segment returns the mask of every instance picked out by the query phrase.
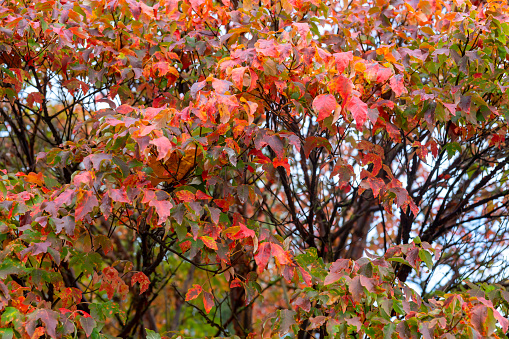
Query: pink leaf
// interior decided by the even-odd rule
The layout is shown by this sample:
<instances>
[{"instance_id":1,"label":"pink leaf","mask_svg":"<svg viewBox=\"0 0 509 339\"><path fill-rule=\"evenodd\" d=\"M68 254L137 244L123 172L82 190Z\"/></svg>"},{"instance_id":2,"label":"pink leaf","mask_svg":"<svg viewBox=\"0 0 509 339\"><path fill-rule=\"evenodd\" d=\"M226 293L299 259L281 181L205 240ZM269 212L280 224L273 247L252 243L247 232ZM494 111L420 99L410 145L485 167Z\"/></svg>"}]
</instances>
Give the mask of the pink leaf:
<instances>
[{"instance_id":1,"label":"pink leaf","mask_svg":"<svg viewBox=\"0 0 509 339\"><path fill-rule=\"evenodd\" d=\"M359 98L354 96L349 99L347 103L347 108L352 114L356 122L357 129L361 129L367 119L367 112L368 108L366 103L365 103Z\"/></svg>"},{"instance_id":2,"label":"pink leaf","mask_svg":"<svg viewBox=\"0 0 509 339\"><path fill-rule=\"evenodd\" d=\"M404 93L407 93L407 90L404 85L404 80L403 75L399 74L394 76L390 79L390 86L394 92L397 97L398 97Z\"/></svg>"},{"instance_id":3,"label":"pink leaf","mask_svg":"<svg viewBox=\"0 0 509 339\"><path fill-rule=\"evenodd\" d=\"M314 110L318 113L318 121L324 120L326 118L331 115L333 111L335 111L338 104L336 100L333 95L329 94L321 94L316 97L313 101L312 105Z\"/></svg>"}]
</instances>

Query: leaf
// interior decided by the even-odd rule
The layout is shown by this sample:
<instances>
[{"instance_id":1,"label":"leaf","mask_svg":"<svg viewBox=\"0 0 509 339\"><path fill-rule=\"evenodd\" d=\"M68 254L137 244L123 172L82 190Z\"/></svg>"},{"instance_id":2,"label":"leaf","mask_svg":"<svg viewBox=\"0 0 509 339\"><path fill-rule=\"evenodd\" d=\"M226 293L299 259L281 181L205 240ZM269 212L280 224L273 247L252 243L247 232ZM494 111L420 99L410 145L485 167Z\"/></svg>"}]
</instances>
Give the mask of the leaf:
<instances>
[{"instance_id":1,"label":"leaf","mask_svg":"<svg viewBox=\"0 0 509 339\"><path fill-rule=\"evenodd\" d=\"M341 273L331 272L326 277L324 281L324 285L329 285L334 283L338 281L343 277L345 276L345 273Z\"/></svg>"},{"instance_id":2,"label":"leaf","mask_svg":"<svg viewBox=\"0 0 509 339\"><path fill-rule=\"evenodd\" d=\"M214 299L213 295L210 293L206 291L204 291L203 294L203 300L206 313L208 314L213 307L215 306Z\"/></svg>"},{"instance_id":3,"label":"leaf","mask_svg":"<svg viewBox=\"0 0 509 339\"><path fill-rule=\"evenodd\" d=\"M149 144L155 145L158 153L157 152L158 155L156 159L158 161L166 158L172 149L173 147L169 139L163 136L150 141Z\"/></svg>"},{"instance_id":4,"label":"leaf","mask_svg":"<svg viewBox=\"0 0 509 339\"><path fill-rule=\"evenodd\" d=\"M203 80L203 81L195 83L191 86L191 91L190 89L191 96L192 98L196 98L196 94L202 89L206 86L207 83L206 80Z\"/></svg>"},{"instance_id":5,"label":"leaf","mask_svg":"<svg viewBox=\"0 0 509 339\"><path fill-rule=\"evenodd\" d=\"M56 229L55 233L58 234L63 230L70 236L74 236L74 232L76 224L75 223L74 219L70 216L69 215L62 218L51 218L51 220L55 223L55 227Z\"/></svg>"},{"instance_id":6,"label":"leaf","mask_svg":"<svg viewBox=\"0 0 509 339\"><path fill-rule=\"evenodd\" d=\"M56 331L56 329L60 315L56 312L51 310L45 309L38 309L36 312L35 320L39 319L44 323L47 333L53 338L57 338Z\"/></svg>"},{"instance_id":7,"label":"leaf","mask_svg":"<svg viewBox=\"0 0 509 339\"><path fill-rule=\"evenodd\" d=\"M156 211L159 216L158 225L160 225L167 220L167 219L171 214L170 210L174 207L173 206L169 201L164 200L162 201L153 200L149 202L149 206L150 206L154 207Z\"/></svg>"},{"instance_id":8,"label":"leaf","mask_svg":"<svg viewBox=\"0 0 509 339\"><path fill-rule=\"evenodd\" d=\"M266 267L270 258L271 252L271 245L269 242L265 242L261 244L260 243L258 250L258 251L254 256L255 261L258 267L257 266L257 271L259 274L264 271L265 267Z\"/></svg>"},{"instance_id":9,"label":"leaf","mask_svg":"<svg viewBox=\"0 0 509 339\"><path fill-rule=\"evenodd\" d=\"M333 95L329 94L321 94L316 97L313 101L312 106L314 110L318 113L318 121L321 121L330 116L332 112L336 110L338 104L336 100Z\"/></svg>"},{"instance_id":10,"label":"leaf","mask_svg":"<svg viewBox=\"0 0 509 339\"><path fill-rule=\"evenodd\" d=\"M337 69L339 73L343 73L346 68L353 59L353 55L352 51L347 51L349 52L342 52L333 54L335 60L336 66Z\"/></svg>"},{"instance_id":11,"label":"leaf","mask_svg":"<svg viewBox=\"0 0 509 339\"><path fill-rule=\"evenodd\" d=\"M380 156L372 153L369 153L364 156L363 161L364 165L371 163L373 164L373 168L372 173L373 176L377 176L379 172L382 167L382 160Z\"/></svg>"},{"instance_id":12,"label":"leaf","mask_svg":"<svg viewBox=\"0 0 509 339\"><path fill-rule=\"evenodd\" d=\"M329 151L329 153L332 149L332 146L331 146L329 141L325 138L321 137L309 136L311 137L306 138L304 145L304 152L307 158L309 156L311 152L314 148L319 148L323 147Z\"/></svg>"},{"instance_id":13,"label":"leaf","mask_svg":"<svg viewBox=\"0 0 509 339\"><path fill-rule=\"evenodd\" d=\"M374 292L374 286L373 279L371 278L366 277L361 275L360 277L360 281L361 285L365 287L369 292Z\"/></svg>"},{"instance_id":14,"label":"leaf","mask_svg":"<svg viewBox=\"0 0 509 339\"><path fill-rule=\"evenodd\" d=\"M96 328L97 325L95 320L91 317L86 317L82 316L79 321L86 334L87 338L88 337L92 334L93 329Z\"/></svg>"},{"instance_id":15,"label":"leaf","mask_svg":"<svg viewBox=\"0 0 509 339\"><path fill-rule=\"evenodd\" d=\"M430 252L424 249L420 249L418 254L420 259L425 262L425 263L429 270L433 268L433 263L432 256Z\"/></svg>"},{"instance_id":16,"label":"leaf","mask_svg":"<svg viewBox=\"0 0 509 339\"><path fill-rule=\"evenodd\" d=\"M108 194L113 201L123 203L130 203L130 199L128 198L127 194L124 189L109 189L108 192Z\"/></svg>"},{"instance_id":17,"label":"leaf","mask_svg":"<svg viewBox=\"0 0 509 339\"><path fill-rule=\"evenodd\" d=\"M355 276L350 282L348 287L350 294L351 294L354 301L359 302L361 301L361 298L364 294L364 290L360 280L362 276Z\"/></svg>"},{"instance_id":18,"label":"leaf","mask_svg":"<svg viewBox=\"0 0 509 339\"><path fill-rule=\"evenodd\" d=\"M281 337L285 336L290 330L291 326L295 324L296 322L294 318L297 312L290 310L284 309L277 312L281 313L280 314L280 321L279 332L278 332Z\"/></svg>"},{"instance_id":19,"label":"leaf","mask_svg":"<svg viewBox=\"0 0 509 339\"><path fill-rule=\"evenodd\" d=\"M291 263L291 258L288 252L283 250L281 246L277 244L272 243L270 244L271 248L271 252L272 256L276 259L276 262L280 265L285 265Z\"/></svg>"},{"instance_id":20,"label":"leaf","mask_svg":"<svg viewBox=\"0 0 509 339\"><path fill-rule=\"evenodd\" d=\"M340 95L344 102L345 101L350 97L354 88L354 86L351 80L342 75L340 75L336 77L329 83L329 88L332 92L341 94Z\"/></svg>"},{"instance_id":21,"label":"leaf","mask_svg":"<svg viewBox=\"0 0 509 339\"><path fill-rule=\"evenodd\" d=\"M229 92L230 87L232 84L231 82L226 80L224 80L214 79L216 78L212 79L212 85L214 89L215 90L220 94L225 94L228 90Z\"/></svg>"},{"instance_id":22,"label":"leaf","mask_svg":"<svg viewBox=\"0 0 509 339\"><path fill-rule=\"evenodd\" d=\"M146 339L161 339L161 335L160 334L153 331L149 329L145 329L147 336L146 334Z\"/></svg>"},{"instance_id":23,"label":"leaf","mask_svg":"<svg viewBox=\"0 0 509 339\"><path fill-rule=\"evenodd\" d=\"M357 129L361 130L362 127L367 119L367 114L368 108L366 103L362 102L360 98L353 96L348 100L346 105L347 109L351 112L356 122Z\"/></svg>"},{"instance_id":24,"label":"leaf","mask_svg":"<svg viewBox=\"0 0 509 339\"><path fill-rule=\"evenodd\" d=\"M243 87L244 75L247 68L248 67L240 67L232 70L231 74L234 85L241 91L242 91Z\"/></svg>"},{"instance_id":25,"label":"leaf","mask_svg":"<svg viewBox=\"0 0 509 339\"><path fill-rule=\"evenodd\" d=\"M137 282L141 283L140 284L140 294L143 294L148 288L150 284L150 281L148 277L142 272L138 272L134 274L131 279L131 286L135 286L133 285Z\"/></svg>"},{"instance_id":26,"label":"leaf","mask_svg":"<svg viewBox=\"0 0 509 339\"><path fill-rule=\"evenodd\" d=\"M403 94L408 92L404 85L404 80L403 75L399 74L394 76L390 79L390 86L397 98Z\"/></svg>"},{"instance_id":27,"label":"leaf","mask_svg":"<svg viewBox=\"0 0 509 339\"><path fill-rule=\"evenodd\" d=\"M75 217L77 220L81 220L96 207L98 206L98 202L96 197L93 191L82 191L78 193L77 204L75 213Z\"/></svg>"},{"instance_id":28,"label":"leaf","mask_svg":"<svg viewBox=\"0 0 509 339\"><path fill-rule=\"evenodd\" d=\"M216 242L212 237L208 236L201 236L200 238L207 247L213 250L218 250L218 247Z\"/></svg>"},{"instance_id":29,"label":"leaf","mask_svg":"<svg viewBox=\"0 0 509 339\"><path fill-rule=\"evenodd\" d=\"M185 301L190 301L195 299L200 295L202 291L202 287L200 285L194 284L193 284L192 288L188 290L188 291L186 294Z\"/></svg>"}]
</instances>

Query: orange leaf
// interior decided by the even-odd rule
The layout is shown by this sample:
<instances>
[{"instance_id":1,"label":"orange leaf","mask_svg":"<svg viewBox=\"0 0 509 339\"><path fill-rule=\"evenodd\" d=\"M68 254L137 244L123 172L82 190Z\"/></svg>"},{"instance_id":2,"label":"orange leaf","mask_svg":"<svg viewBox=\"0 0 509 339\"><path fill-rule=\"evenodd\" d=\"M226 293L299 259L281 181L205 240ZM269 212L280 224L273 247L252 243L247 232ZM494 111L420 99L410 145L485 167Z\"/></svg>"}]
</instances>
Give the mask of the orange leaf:
<instances>
[{"instance_id":1,"label":"orange leaf","mask_svg":"<svg viewBox=\"0 0 509 339\"><path fill-rule=\"evenodd\" d=\"M133 285L137 282L141 283L140 284L140 294L144 293L147 290L150 283L150 281L148 277L142 272L136 272L131 279L131 286L135 286Z\"/></svg>"},{"instance_id":2,"label":"orange leaf","mask_svg":"<svg viewBox=\"0 0 509 339\"><path fill-rule=\"evenodd\" d=\"M204 291L203 294L203 299L205 310L207 314L209 313L213 306L215 306L214 299L212 294L206 291Z\"/></svg>"},{"instance_id":3,"label":"orange leaf","mask_svg":"<svg viewBox=\"0 0 509 339\"><path fill-rule=\"evenodd\" d=\"M185 301L189 301L195 299L200 295L202 291L202 287L200 285L194 284L193 283L193 287L186 293Z\"/></svg>"}]
</instances>

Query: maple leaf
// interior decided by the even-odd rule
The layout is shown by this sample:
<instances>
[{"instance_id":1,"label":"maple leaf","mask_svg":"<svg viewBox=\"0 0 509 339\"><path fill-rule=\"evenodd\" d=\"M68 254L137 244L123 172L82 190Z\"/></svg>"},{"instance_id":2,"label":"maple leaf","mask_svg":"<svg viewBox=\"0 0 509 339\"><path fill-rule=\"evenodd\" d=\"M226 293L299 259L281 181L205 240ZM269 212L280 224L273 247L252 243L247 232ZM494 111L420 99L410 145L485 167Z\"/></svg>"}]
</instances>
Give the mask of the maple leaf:
<instances>
[{"instance_id":1,"label":"maple leaf","mask_svg":"<svg viewBox=\"0 0 509 339\"><path fill-rule=\"evenodd\" d=\"M394 92L397 97L401 96L402 94L407 93L407 90L404 85L404 79L403 75L399 74L394 76L390 79L390 84L391 88Z\"/></svg>"},{"instance_id":2,"label":"maple leaf","mask_svg":"<svg viewBox=\"0 0 509 339\"><path fill-rule=\"evenodd\" d=\"M169 154L173 147L169 139L163 136L150 141L149 143L156 146L157 151L158 155L156 159L158 161L163 159L167 157L168 153Z\"/></svg>"},{"instance_id":3,"label":"maple leaf","mask_svg":"<svg viewBox=\"0 0 509 339\"><path fill-rule=\"evenodd\" d=\"M94 329L95 327L96 329L97 324L95 320L89 316L90 317L81 317L80 319L80 323L85 332L86 336L89 337L92 333Z\"/></svg>"},{"instance_id":4,"label":"maple leaf","mask_svg":"<svg viewBox=\"0 0 509 339\"><path fill-rule=\"evenodd\" d=\"M356 122L357 129L361 129L367 119L367 113L368 109L367 104L363 102L360 98L354 96L350 98L349 99L346 105L347 109L351 112Z\"/></svg>"},{"instance_id":5,"label":"maple leaf","mask_svg":"<svg viewBox=\"0 0 509 339\"><path fill-rule=\"evenodd\" d=\"M264 270L267 265L270 258L271 252L271 245L269 242L265 242L259 245L258 251L255 255L254 258L257 265L257 271L259 274L264 271Z\"/></svg>"},{"instance_id":6,"label":"maple leaf","mask_svg":"<svg viewBox=\"0 0 509 339\"><path fill-rule=\"evenodd\" d=\"M353 61L353 53L350 51L346 52L342 52L333 54L338 72L341 73L344 71L351 61Z\"/></svg>"},{"instance_id":7,"label":"maple leaf","mask_svg":"<svg viewBox=\"0 0 509 339\"><path fill-rule=\"evenodd\" d=\"M70 237L74 236L74 232L76 224L75 223L74 219L70 216L69 215L62 218L51 218L51 219L55 224L56 232L54 233L59 234L63 229Z\"/></svg>"},{"instance_id":8,"label":"maple leaf","mask_svg":"<svg viewBox=\"0 0 509 339\"><path fill-rule=\"evenodd\" d=\"M203 301L206 313L208 314L215 305L214 299L213 295L209 292L205 291L203 291Z\"/></svg>"},{"instance_id":9,"label":"maple leaf","mask_svg":"<svg viewBox=\"0 0 509 339\"><path fill-rule=\"evenodd\" d=\"M190 288L186 294L185 301L190 301L195 299L200 295L202 291L202 287L200 285L194 284L193 283L191 290Z\"/></svg>"},{"instance_id":10,"label":"maple leaf","mask_svg":"<svg viewBox=\"0 0 509 339\"><path fill-rule=\"evenodd\" d=\"M53 338L57 338L56 329L60 315L56 312L48 309L38 309L35 313L34 321L35 321L39 319L44 323L46 330L47 333Z\"/></svg>"},{"instance_id":11,"label":"maple leaf","mask_svg":"<svg viewBox=\"0 0 509 339\"><path fill-rule=\"evenodd\" d=\"M211 237L207 236L201 236L200 238L207 247L213 250L218 250L217 244L215 240Z\"/></svg>"},{"instance_id":12,"label":"maple leaf","mask_svg":"<svg viewBox=\"0 0 509 339\"><path fill-rule=\"evenodd\" d=\"M93 191L82 191L78 193L76 210L75 217L78 220L83 220L84 217L94 209L94 207L98 206L98 202L96 197Z\"/></svg>"},{"instance_id":13,"label":"maple leaf","mask_svg":"<svg viewBox=\"0 0 509 339\"><path fill-rule=\"evenodd\" d=\"M171 210L174 206L168 201L165 200L161 201L153 200L149 202L149 206L150 206L154 207L159 217L158 222L157 224L160 225L167 220L167 219L171 214Z\"/></svg>"},{"instance_id":14,"label":"maple leaf","mask_svg":"<svg viewBox=\"0 0 509 339\"><path fill-rule=\"evenodd\" d=\"M321 94L316 97L313 101L312 105L314 110L318 113L318 121L324 120L326 118L331 115L333 111L335 111L338 106L337 102L333 95L329 94Z\"/></svg>"},{"instance_id":15,"label":"maple leaf","mask_svg":"<svg viewBox=\"0 0 509 339\"><path fill-rule=\"evenodd\" d=\"M244 75L247 68L248 67L238 67L240 68L236 68L231 71L231 74L234 85L241 91L242 91L243 87Z\"/></svg>"},{"instance_id":16,"label":"maple leaf","mask_svg":"<svg viewBox=\"0 0 509 339\"><path fill-rule=\"evenodd\" d=\"M276 168L280 166L285 168L287 175L289 176L291 175L291 171L290 166L288 162L288 159L286 158L278 159L280 158L275 158L273 161L273 166Z\"/></svg>"},{"instance_id":17,"label":"maple leaf","mask_svg":"<svg viewBox=\"0 0 509 339\"><path fill-rule=\"evenodd\" d=\"M349 98L353 91L354 87L354 86L351 80L342 75L341 75L334 77L332 81L329 83L329 87L330 91L334 92L339 94L344 101L345 101Z\"/></svg>"},{"instance_id":18,"label":"maple leaf","mask_svg":"<svg viewBox=\"0 0 509 339\"><path fill-rule=\"evenodd\" d=\"M288 264L292 262L291 258L288 252L284 250L283 249L280 245L273 243L270 244L271 248L271 255L275 258L277 263L280 265L284 265Z\"/></svg>"},{"instance_id":19,"label":"maple leaf","mask_svg":"<svg viewBox=\"0 0 509 339\"><path fill-rule=\"evenodd\" d=\"M124 203L130 203L130 199L128 198L127 194L124 189L110 189L109 191L108 189L108 194L113 201Z\"/></svg>"},{"instance_id":20,"label":"maple leaf","mask_svg":"<svg viewBox=\"0 0 509 339\"><path fill-rule=\"evenodd\" d=\"M148 277L142 272L138 272L134 274L131 279L131 286L135 286L133 285L137 282L141 283L140 284L140 294L143 294L148 288L150 284L150 281Z\"/></svg>"}]
</instances>

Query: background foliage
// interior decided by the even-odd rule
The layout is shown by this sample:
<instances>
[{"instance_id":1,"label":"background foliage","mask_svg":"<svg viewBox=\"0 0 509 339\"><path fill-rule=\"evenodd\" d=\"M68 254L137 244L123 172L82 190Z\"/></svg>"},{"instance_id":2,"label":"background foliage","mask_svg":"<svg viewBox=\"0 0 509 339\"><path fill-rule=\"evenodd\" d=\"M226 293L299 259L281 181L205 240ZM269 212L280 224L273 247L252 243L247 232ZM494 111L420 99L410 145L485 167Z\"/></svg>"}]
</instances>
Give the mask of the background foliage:
<instances>
[{"instance_id":1,"label":"background foliage","mask_svg":"<svg viewBox=\"0 0 509 339\"><path fill-rule=\"evenodd\" d=\"M0 166L0 332L3 338L119 337L124 338L194 337L333 338L507 338L509 304L507 254L509 148L507 138L509 7L505 1L267 0L159 0L3 0L0 5Z\"/></svg>"}]
</instances>

